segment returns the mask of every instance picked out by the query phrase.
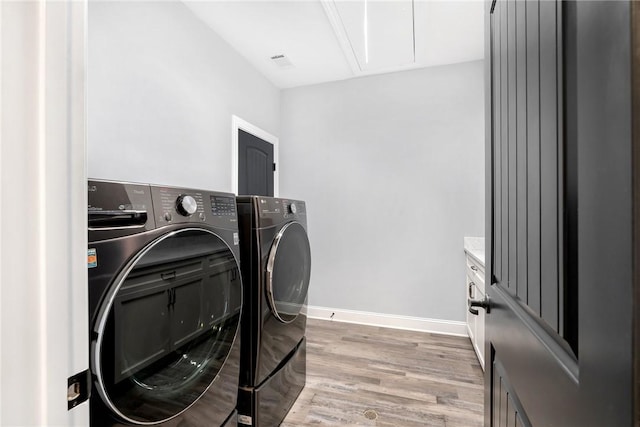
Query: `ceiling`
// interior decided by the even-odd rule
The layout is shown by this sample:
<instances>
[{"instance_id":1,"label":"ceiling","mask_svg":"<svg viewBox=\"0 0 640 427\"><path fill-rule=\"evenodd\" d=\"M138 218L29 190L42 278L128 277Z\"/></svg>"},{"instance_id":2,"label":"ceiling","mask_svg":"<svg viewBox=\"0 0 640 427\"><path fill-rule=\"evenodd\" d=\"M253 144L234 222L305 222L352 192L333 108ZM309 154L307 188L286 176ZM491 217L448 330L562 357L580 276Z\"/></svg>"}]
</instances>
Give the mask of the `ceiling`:
<instances>
[{"instance_id":1,"label":"ceiling","mask_svg":"<svg viewBox=\"0 0 640 427\"><path fill-rule=\"evenodd\" d=\"M185 4L204 22L225 40L275 85L281 89L347 79L360 76L483 59L484 1L428 0L327 0L251 1L237 0L193 1L185 0Z\"/></svg>"}]
</instances>

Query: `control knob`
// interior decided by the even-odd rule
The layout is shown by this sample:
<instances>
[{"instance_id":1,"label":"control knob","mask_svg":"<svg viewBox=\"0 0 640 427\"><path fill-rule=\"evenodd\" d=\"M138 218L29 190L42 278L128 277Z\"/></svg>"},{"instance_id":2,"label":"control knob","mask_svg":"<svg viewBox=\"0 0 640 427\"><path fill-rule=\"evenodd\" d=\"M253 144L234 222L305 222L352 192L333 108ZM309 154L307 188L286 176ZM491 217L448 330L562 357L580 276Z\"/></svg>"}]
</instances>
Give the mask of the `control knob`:
<instances>
[{"instance_id":1,"label":"control knob","mask_svg":"<svg viewBox=\"0 0 640 427\"><path fill-rule=\"evenodd\" d=\"M197 203L195 199L191 196L187 195L180 195L176 202L176 209L178 212L180 214L187 217L193 215L197 210Z\"/></svg>"},{"instance_id":2,"label":"control knob","mask_svg":"<svg viewBox=\"0 0 640 427\"><path fill-rule=\"evenodd\" d=\"M296 207L295 203L291 203L289 207L289 212L292 214L296 214L297 212L297 205Z\"/></svg>"}]
</instances>

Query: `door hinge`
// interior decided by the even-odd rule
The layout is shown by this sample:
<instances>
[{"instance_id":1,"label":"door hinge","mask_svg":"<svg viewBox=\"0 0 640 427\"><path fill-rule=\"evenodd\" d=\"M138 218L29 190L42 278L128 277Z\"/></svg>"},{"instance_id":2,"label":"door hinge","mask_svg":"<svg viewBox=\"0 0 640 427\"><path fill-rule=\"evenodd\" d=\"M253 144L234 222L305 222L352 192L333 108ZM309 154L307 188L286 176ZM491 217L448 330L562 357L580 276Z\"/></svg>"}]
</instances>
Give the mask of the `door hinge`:
<instances>
[{"instance_id":1,"label":"door hinge","mask_svg":"<svg viewBox=\"0 0 640 427\"><path fill-rule=\"evenodd\" d=\"M271 164L273 165L273 170L275 173L276 169L276 163Z\"/></svg>"},{"instance_id":2,"label":"door hinge","mask_svg":"<svg viewBox=\"0 0 640 427\"><path fill-rule=\"evenodd\" d=\"M68 410L69 410L88 400L90 395L91 380L91 376L88 369L68 378L67 398L68 404Z\"/></svg>"}]
</instances>

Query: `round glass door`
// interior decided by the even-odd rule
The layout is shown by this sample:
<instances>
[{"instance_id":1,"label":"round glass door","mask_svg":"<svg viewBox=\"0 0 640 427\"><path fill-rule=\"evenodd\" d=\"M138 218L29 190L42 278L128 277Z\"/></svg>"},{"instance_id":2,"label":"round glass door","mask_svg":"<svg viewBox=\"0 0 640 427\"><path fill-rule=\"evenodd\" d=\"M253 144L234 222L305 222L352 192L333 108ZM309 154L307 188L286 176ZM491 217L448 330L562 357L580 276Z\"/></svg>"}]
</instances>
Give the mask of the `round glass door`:
<instances>
[{"instance_id":1,"label":"round glass door","mask_svg":"<svg viewBox=\"0 0 640 427\"><path fill-rule=\"evenodd\" d=\"M97 330L98 336L93 356L98 382L98 390L105 403L121 418L135 424L154 424L173 418L191 406L208 388L215 379L224 364L233 344L239 326L242 296L240 273L235 257L225 242L212 232L202 229L185 229L167 235L153 242L133 260L116 281L102 308Z\"/></svg>"},{"instance_id":2,"label":"round glass door","mask_svg":"<svg viewBox=\"0 0 640 427\"><path fill-rule=\"evenodd\" d=\"M275 238L267 261L266 284L267 297L273 313L281 322L290 323L297 317L307 297L310 278L311 259L309 242L306 231L300 223L292 222L283 227Z\"/></svg>"}]
</instances>

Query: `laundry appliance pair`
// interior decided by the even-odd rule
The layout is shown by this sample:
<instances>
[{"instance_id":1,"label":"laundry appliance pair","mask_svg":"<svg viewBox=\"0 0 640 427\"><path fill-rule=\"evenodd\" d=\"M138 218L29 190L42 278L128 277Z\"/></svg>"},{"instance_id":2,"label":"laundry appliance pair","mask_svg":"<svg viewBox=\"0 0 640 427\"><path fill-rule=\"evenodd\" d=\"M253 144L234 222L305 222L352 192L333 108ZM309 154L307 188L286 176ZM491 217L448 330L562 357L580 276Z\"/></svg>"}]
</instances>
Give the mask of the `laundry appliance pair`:
<instances>
[{"instance_id":1,"label":"laundry appliance pair","mask_svg":"<svg viewBox=\"0 0 640 427\"><path fill-rule=\"evenodd\" d=\"M307 317L302 312L309 280L309 255L304 204L264 198L255 201L267 206L262 211L253 209L271 225L248 213L239 220L237 205L245 212L252 199L236 200L234 194L152 185L93 180L88 182L88 259L90 334L90 366L93 389L90 399L91 426L159 425L168 426L235 426L241 424L270 426L279 424L304 384L304 325ZM303 268L287 265L286 258L302 247ZM264 280L259 277L257 259L266 259ZM268 301L257 297L256 285L268 292ZM237 417L236 406L252 410ZM291 283L291 289L282 295L285 283ZM272 248L265 246L270 235ZM302 283L293 278L297 275L303 277Z\"/></svg>"}]
</instances>

